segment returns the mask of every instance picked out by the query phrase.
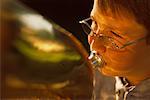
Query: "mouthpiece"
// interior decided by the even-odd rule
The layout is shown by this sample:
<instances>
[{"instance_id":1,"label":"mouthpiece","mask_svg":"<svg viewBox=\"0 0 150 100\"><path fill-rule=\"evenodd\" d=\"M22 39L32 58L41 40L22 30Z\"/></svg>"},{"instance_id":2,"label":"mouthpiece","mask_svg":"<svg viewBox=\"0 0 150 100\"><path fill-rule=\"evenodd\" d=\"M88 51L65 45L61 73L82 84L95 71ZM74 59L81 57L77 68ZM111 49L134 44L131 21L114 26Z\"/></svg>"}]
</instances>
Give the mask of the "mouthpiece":
<instances>
[{"instance_id":1,"label":"mouthpiece","mask_svg":"<svg viewBox=\"0 0 150 100\"><path fill-rule=\"evenodd\" d=\"M91 51L90 56L88 58L90 61L94 69L103 67L105 63L104 62L104 61L100 55L99 57L96 53L96 51Z\"/></svg>"}]
</instances>

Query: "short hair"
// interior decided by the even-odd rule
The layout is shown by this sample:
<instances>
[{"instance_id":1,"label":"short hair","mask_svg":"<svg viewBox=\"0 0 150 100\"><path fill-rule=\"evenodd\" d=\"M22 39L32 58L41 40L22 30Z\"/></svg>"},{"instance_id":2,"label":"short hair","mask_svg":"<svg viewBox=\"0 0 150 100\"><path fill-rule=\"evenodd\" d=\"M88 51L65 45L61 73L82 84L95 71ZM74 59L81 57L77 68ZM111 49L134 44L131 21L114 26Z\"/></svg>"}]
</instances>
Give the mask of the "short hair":
<instances>
[{"instance_id":1,"label":"short hair","mask_svg":"<svg viewBox=\"0 0 150 100\"><path fill-rule=\"evenodd\" d=\"M148 31L148 37L150 37L150 27L149 29L150 25L150 0L98 0L98 6L99 8L103 14L107 14L107 10L109 9L114 15L116 15L120 13L120 9L126 9L126 11L133 14L138 22L143 25L145 26ZM150 38L148 39L149 41L150 39Z\"/></svg>"}]
</instances>

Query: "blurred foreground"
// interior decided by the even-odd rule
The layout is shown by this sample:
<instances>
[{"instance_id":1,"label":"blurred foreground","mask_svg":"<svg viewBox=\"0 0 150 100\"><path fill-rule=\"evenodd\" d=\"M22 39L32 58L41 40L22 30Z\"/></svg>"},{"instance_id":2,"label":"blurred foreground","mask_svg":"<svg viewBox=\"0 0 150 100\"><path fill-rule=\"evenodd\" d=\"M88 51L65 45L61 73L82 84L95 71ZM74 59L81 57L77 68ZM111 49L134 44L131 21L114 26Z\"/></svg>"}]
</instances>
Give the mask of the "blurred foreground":
<instances>
[{"instance_id":1,"label":"blurred foreground","mask_svg":"<svg viewBox=\"0 0 150 100\"><path fill-rule=\"evenodd\" d=\"M87 60L88 55L86 51L82 45L73 35L56 24L50 20L47 20L40 15L36 13L36 12L17 1L11 0L5 0L2 2L0 19L1 23L1 31L0 33L1 43L0 47L1 51L1 98L33 98L37 99L41 98L60 99L91 99L92 95L93 87L93 76L91 68Z\"/></svg>"}]
</instances>

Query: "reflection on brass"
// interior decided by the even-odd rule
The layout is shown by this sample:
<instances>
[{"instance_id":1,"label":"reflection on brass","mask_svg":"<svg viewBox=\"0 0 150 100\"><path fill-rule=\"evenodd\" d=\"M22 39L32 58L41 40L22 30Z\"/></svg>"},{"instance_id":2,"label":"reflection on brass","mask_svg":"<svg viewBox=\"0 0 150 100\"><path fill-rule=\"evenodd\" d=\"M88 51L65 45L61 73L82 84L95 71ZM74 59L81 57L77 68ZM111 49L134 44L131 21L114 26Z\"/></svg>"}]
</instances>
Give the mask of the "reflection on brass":
<instances>
[{"instance_id":1,"label":"reflection on brass","mask_svg":"<svg viewBox=\"0 0 150 100\"><path fill-rule=\"evenodd\" d=\"M93 85L92 80L92 73L91 68L87 60L87 56L88 56L86 51L81 44L73 35L56 24L50 20L47 20L42 16L34 12L34 11L17 1L11 0L5 0L2 4L1 8L2 14L0 15L1 21L1 30L0 34L1 42L1 70L2 74L1 79L2 79L1 84L1 98L8 98L19 99L23 98L38 99L52 99L56 100L63 99L67 100L74 99L91 99L92 95Z\"/></svg>"}]
</instances>

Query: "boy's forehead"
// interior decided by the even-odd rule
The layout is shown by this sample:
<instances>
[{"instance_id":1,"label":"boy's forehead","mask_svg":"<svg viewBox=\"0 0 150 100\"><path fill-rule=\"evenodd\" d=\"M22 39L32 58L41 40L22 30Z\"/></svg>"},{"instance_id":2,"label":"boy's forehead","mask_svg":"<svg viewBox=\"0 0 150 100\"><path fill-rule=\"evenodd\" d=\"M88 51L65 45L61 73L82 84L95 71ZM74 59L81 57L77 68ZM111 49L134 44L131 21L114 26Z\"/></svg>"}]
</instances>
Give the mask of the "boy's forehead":
<instances>
[{"instance_id":1,"label":"boy's forehead","mask_svg":"<svg viewBox=\"0 0 150 100\"><path fill-rule=\"evenodd\" d=\"M115 30L117 32L121 33L122 35L124 34L128 34L129 36L129 32L130 33L134 34L133 33L139 34L144 32L140 32L141 31L144 29L143 25L140 25L132 15L124 15L124 13L122 13L122 15L115 16L115 17L110 13L109 15L105 15L101 13L98 10L94 9L96 10L92 10L91 15L93 17L94 21L96 21L99 26L102 30L105 29L109 29L107 28ZM138 33L137 30L139 31Z\"/></svg>"},{"instance_id":2,"label":"boy's forehead","mask_svg":"<svg viewBox=\"0 0 150 100\"><path fill-rule=\"evenodd\" d=\"M138 23L136 19L136 16L135 16L131 13L124 9L120 9L117 13L113 13L111 10L107 10L107 14L102 13L102 12L99 7L98 2L98 0L94 0L94 3L93 8L91 12L91 16L93 17L94 21L96 21L98 25L102 28L105 28L106 25L106 28L109 27L113 29L115 29L122 32L123 31L124 31L123 34L130 33L127 31L131 30L133 33L137 31L135 30L139 30L139 31L144 29L144 26ZM139 33L141 33L140 31Z\"/></svg>"},{"instance_id":3,"label":"boy's forehead","mask_svg":"<svg viewBox=\"0 0 150 100\"><path fill-rule=\"evenodd\" d=\"M92 17L97 23L102 24L111 24L109 25L113 24L113 26L117 26L119 24L123 24L121 23L128 24L128 22L135 23L135 21L136 21L134 16L132 14L125 12L127 11L121 10L117 13L117 14L112 12L109 10L108 9L107 13L105 13L101 12L101 11L97 5L94 5L90 15L92 16Z\"/></svg>"}]
</instances>

